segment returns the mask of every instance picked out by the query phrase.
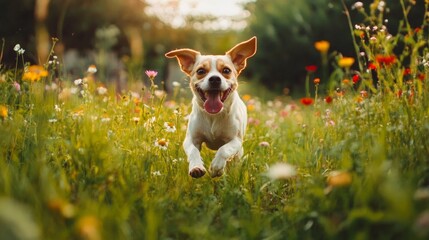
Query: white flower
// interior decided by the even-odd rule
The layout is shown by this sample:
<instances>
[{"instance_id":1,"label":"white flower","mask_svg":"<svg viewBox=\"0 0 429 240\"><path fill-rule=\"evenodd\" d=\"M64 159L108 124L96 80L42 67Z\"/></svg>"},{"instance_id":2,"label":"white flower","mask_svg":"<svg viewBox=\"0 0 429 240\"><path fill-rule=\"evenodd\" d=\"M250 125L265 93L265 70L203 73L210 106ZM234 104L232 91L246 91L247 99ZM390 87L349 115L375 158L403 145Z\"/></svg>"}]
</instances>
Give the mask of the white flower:
<instances>
[{"instance_id":1,"label":"white flower","mask_svg":"<svg viewBox=\"0 0 429 240\"><path fill-rule=\"evenodd\" d=\"M296 169L293 165L285 163L276 163L270 167L267 173L267 174L270 178L274 180L281 179L289 179L295 177L297 173L296 170Z\"/></svg>"},{"instance_id":2,"label":"white flower","mask_svg":"<svg viewBox=\"0 0 429 240\"><path fill-rule=\"evenodd\" d=\"M101 86L97 88L97 92L99 95L103 95L107 93L108 89L107 91L107 88Z\"/></svg>"},{"instance_id":3,"label":"white flower","mask_svg":"<svg viewBox=\"0 0 429 240\"><path fill-rule=\"evenodd\" d=\"M386 3L384 1L380 1L377 7L377 8L380 12L384 11L384 10Z\"/></svg>"},{"instance_id":4,"label":"white flower","mask_svg":"<svg viewBox=\"0 0 429 240\"><path fill-rule=\"evenodd\" d=\"M175 127L174 123L170 122L164 122L164 126L166 131L169 132L173 133L174 132L176 131L176 127Z\"/></svg>"},{"instance_id":5,"label":"white flower","mask_svg":"<svg viewBox=\"0 0 429 240\"><path fill-rule=\"evenodd\" d=\"M77 79L73 81L75 82L74 83L76 86L81 85L83 84L83 80L81 79Z\"/></svg>"},{"instance_id":6,"label":"white flower","mask_svg":"<svg viewBox=\"0 0 429 240\"><path fill-rule=\"evenodd\" d=\"M70 87L70 92L71 94L75 94L78 93L79 90L77 89L79 88L73 87L71 89Z\"/></svg>"},{"instance_id":7,"label":"white flower","mask_svg":"<svg viewBox=\"0 0 429 240\"><path fill-rule=\"evenodd\" d=\"M163 150L167 150L168 146L168 141L166 139L162 138L163 139L156 139L155 144L154 142L154 146L159 148Z\"/></svg>"},{"instance_id":8,"label":"white flower","mask_svg":"<svg viewBox=\"0 0 429 240\"><path fill-rule=\"evenodd\" d=\"M107 117L102 117L101 120L101 122L107 122L111 121L111 118Z\"/></svg>"},{"instance_id":9,"label":"white flower","mask_svg":"<svg viewBox=\"0 0 429 240\"><path fill-rule=\"evenodd\" d=\"M25 50L21 48L22 49L20 49L16 52L19 52L17 53L21 55L24 54Z\"/></svg>"},{"instance_id":10,"label":"white flower","mask_svg":"<svg viewBox=\"0 0 429 240\"><path fill-rule=\"evenodd\" d=\"M50 124L51 123L56 123L57 121L57 119L53 118L48 120Z\"/></svg>"},{"instance_id":11,"label":"white flower","mask_svg":"<svg viewBox=\"0 0 429 240\"><path fill-rule=\"evenodd\" d=\"M138 123L140 120L140 118L138 117L133 117L132 120L136 123Z\"/></svg>"},{"instance_id":12,"label":"white flower","mask_svg":"<svg viewBox=\"0 0 429 240\"><path fill-rule=\"evenodd\" d=\"M87 70L88 73L92 73L93 74L97 72L97 69L95 65L90 65Z\"/></svg>"},{"instance_id":13,"label":"white flower","mask_svg":"<svg viewBox=\"0 0 429 240\"><path fill-rule=\"evenodd\" d=\"M54 108L56 112L61 112L61 107L60 109L59 105L55 104Z\"/></svg>"},{"instance_id":14,"label":"white flower","mask_svg":"<svg viewBox=\"0 0 429 240\"><path fill-rule=\"evenodd\" d=\"M21 48L20 44L16 44L13 49L15 52L18 52Z\"/></svg>"},{"instance_id":15,"label":"white flower","mask_svg":"<svg viewBox=\"0 0 429 240\"><path fill-rule=\"evenodd\" d=\"M179 82L175 81L173 81L172 84L173 87L180 87L181 85Z\"/></svg>"},{"instance_id":16,"label":"white flower","mask_svg":"<svg viewBox=\"0 0 429 240\"><path fill-rule=\"evenodd\" d=\"M359 1L357 2L352 5L352 9L354 9L359 10L363 8L363 3Z\"/></svg>"},{"instance_id":17,"label":"white flower","mask_svg":"<svg viewBox=\"0 0 429 240\"><path fill-rule=\"evenodd\" d=\"M156 176L161 176L161 172L159 171L155 171L151 173L153 174L151 175Z\"/></svg>"}]
</instances>

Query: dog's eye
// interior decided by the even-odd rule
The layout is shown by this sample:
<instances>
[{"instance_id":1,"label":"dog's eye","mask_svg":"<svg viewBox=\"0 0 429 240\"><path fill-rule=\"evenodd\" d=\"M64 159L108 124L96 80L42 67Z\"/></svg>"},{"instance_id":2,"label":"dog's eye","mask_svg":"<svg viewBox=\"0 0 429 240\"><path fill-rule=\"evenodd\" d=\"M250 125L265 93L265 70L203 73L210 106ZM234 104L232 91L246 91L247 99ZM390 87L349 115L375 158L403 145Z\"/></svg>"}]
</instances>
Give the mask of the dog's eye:
<instances>
[{"instance_id":1,"label":"dog's eye","mask_svg":"<svg viewBox=\"0 0 429 240\"><path fill-rule=\"evenodd\" d=\"M200 68L195 72L199 75L202 75L206 73L206 70L202 68Z\"/></svg>"},{"instance_id":2,"label":"dog's eye","mask_svg":"<svg viewBox=\"0 0 429 240\"><path fill-rule=\"evenodd\" d=\"M222 69L222 73L225 74L230 74L231 73L231 69L225 67L225 68Z\"/></svg>"}]
</instances>

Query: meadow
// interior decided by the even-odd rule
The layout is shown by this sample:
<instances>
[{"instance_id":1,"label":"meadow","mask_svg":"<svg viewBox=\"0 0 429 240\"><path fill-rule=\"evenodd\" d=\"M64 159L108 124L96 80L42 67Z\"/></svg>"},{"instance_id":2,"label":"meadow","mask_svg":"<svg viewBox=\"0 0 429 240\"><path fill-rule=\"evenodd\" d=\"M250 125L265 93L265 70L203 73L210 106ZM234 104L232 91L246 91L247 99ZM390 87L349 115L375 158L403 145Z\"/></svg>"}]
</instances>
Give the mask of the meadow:
<instances>
[{"instance_id":1,"label":"meadow","mask_svg":"<svg viewBox=\"0 0 429 240\"><path fill-rule=\"evenodd\" d=\"M306 92L302 99L294 99L285 94L268 100L257 96L254 84L243 79L239 91L248 108L249 121L244 143L245 156L228 163L225 176L211 179L208 173L200 179L193 179L187 174L188 164L182 147L190 106L189 88L181 76L174 82L173 92L167 94L157 82L156 69L146 71L145 87L116 93L114 85L105 84L97 75L97 66L91 64L79 79L68 79L60 74L61 61L52 51L49 61L40 65L30 65L25 59L25 50L16 45L16 68L0 68L0 239L310 239L427 239L429 234L429 53L426 20L419 28L411 28L404 17L397 34L391 35L385 26L380 5L364 7L356 3L352 8L367 17L365 22L350 26L357 57L349 57L330 49L329 42L319 40L314 46L321 56L321 65L298 66L307 69ZM207 167L211 162L214 152L204 148L202 154ZM405 14L413 5L403 5Z\"/></svg>"}]
</instances>

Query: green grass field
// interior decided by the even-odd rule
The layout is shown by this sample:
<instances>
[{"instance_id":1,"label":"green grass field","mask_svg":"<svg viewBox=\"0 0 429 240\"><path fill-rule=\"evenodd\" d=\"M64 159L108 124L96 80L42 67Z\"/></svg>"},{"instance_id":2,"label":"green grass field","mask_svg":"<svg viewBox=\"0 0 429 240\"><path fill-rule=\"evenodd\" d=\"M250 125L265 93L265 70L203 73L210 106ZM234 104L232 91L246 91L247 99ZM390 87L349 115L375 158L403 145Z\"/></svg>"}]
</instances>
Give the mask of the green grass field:
<instances>
[{"instance_id":1,"label":"green grass field","mask_svg":"<svg viewBox=\"0 0 429 240\"><path fill-rule=\"evenodd\" d=\"M319 69L333 69L326 79L308 67L306 98L293 100L284 95L268 101L251 94L252 83L243 84L241 95L248 107L249 122L244 144L245 157L228 163L225 176L212 179L207 173L202 179L193 179L187 175L188 165L182 146L190 107L189 90L185 82L176 86L173 93L167 95L154 85L117 95L113 86L102 86L93 68L82 74L82 80L54 78L57 65L29 66L17 47L17 68L0 70L0 239L303 239L426 239L429 235L429 61L427 42L427 22L418 29L411 29L405 20L397 36L389 35L376 20L371 23L364 23L351 29L357 50L362 52L359 59L342 57L340 53L331 53L325 41L315 46L325 60ZM202 154L207 167L215 153L204 147ZM319 91L319 80L326 90Z\"/></svg>"}]
</instances>

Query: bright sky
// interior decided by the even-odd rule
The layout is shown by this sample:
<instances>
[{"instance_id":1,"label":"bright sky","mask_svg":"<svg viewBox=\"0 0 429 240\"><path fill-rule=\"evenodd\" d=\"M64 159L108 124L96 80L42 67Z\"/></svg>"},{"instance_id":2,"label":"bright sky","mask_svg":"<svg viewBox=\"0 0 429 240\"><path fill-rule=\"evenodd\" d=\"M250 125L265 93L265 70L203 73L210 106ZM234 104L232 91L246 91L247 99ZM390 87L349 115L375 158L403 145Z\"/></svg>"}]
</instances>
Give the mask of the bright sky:
<instances>
[{"instance_id":1,"label":"bright sky","mask_svg":"<svg viewBox=\"0 0 429 240\"><path fill-rule=\"evenodd\" d=\"M211 15L219 18L210 26L215 29L226 29L228 28L241 29L245 27L245 21L236 21L232 24L231 18L238 19L243 19L251 13L242 9L241 5L252 0L146 0L150 5L146 10L148 14L156 15L164 21L169 23L176 27L184 26L184 17L186 16Z\"/></svg>"}]
</instances>

